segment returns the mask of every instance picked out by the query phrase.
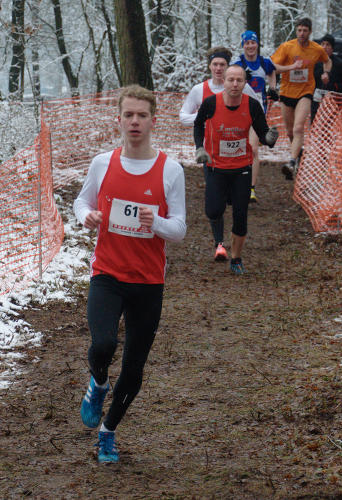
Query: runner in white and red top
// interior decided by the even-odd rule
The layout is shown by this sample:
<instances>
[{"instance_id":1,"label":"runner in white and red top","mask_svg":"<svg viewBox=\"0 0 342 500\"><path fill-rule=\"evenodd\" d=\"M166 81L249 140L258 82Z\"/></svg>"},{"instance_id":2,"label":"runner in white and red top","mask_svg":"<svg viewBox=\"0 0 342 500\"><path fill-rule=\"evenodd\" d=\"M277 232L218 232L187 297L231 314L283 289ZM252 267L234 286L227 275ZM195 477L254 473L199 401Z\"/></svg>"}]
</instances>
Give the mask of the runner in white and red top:
<instances>
[{"instance_id":1,"label":"runner in white and red top","mask_svg":"<svg viewBox=\"0 0 342 500\"><path fill-rule=\"evenodd\" d=\"M230 62L232 54L228 48L224 47L213 47L207 51L208 67L211 73L211 78L194 86L187 96L183 104L179 115L181 123L186 126L193 126L199 107L206 98L223 91L224 89L224 74ZM243 92L252 97L257 98L256 94L247 82L244 87Z\"/></svg>"},{"instance_id":2,"label":"runner in white and red top","mask_svg":"<svg viewBox=\"0 0 342 500\"><path fill-rule=\"evenodd\" d=\"M142 382L143 369L153 342L161 314L165 268L165 241L178 242L184 238L186 230L184 172L179 164L151 147L151 134L155 120L156 99L153 93L136 85L124 88L119 99L119 118L123 139L123 146L111 152L98 155L93 160L81 191L74 204L76 218L88 229L97 229L98 237L91 263L91 275L87 314L92 341L88 354L91 378L87 392L82 402L81 415L83 423L90 428L95 428L100 424L104 399L109 389L108 369L116 349L119 320L124 315L126 334L121 373L114 387L112 402L100 429L98 458L99 462L115 462L119 460L114 431L140 389Z\"/></svg>"}]
</instances>

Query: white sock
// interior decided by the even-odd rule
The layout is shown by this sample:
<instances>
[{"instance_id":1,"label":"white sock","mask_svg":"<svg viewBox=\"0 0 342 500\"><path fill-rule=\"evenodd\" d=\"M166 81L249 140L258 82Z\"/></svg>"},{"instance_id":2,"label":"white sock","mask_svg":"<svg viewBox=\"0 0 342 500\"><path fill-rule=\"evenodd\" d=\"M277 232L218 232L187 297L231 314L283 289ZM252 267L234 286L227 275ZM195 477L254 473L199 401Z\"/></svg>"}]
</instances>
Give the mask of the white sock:
<instances>
[{"instance_id":1,"label":"white sock","mask_svg":"<svg viewBox=\"0 0 342 500\"><path fill-rule=\"evenodd\" d=\"M112 431L106 428L107 427L103 424L105 423L102 423L100 428L100 432L115 432L113 431Z\"/></svg>"},{"instance_id":2,"label":"white sock","mask_svg":"<svg viewBox=\"0 0 342 500\"><path fill-rule=\"evenodd\" d=\"M96 382L95 378L94 377L95 386L100 388L102 389L106 389L109 382L109 379L107 379L107 381L103 384L101 385Z\"/></svg>"}]
</instances>

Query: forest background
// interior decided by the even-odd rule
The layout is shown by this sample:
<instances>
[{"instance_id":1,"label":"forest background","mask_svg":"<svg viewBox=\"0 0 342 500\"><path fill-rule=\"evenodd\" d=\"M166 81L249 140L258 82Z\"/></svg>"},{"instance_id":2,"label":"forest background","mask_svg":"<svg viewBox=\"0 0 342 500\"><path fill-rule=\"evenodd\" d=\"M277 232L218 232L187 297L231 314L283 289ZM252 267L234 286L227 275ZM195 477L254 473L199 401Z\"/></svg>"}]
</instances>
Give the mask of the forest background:
<instances>
[{"instance_id":1,"label":"forest background","mask_svg":"<svg viewBox=\"0 0 342 500\"><path fill-rule=\"evenodd\" d=\"M5 0L0 3L0 53L1 69L0 88L3 96L17 100L47 97L59 97L74 94L87 94L120 87L128 83L137 82L158 91L187 91L205 75L207 69L204 55L209 46L222 45L230 47L235 55L240 52L240 35L246 28L256 30L260 35L262 55L270 55L279 44L294 36L294 25L297 18L304 15L313 18L313 38L318 38L326 32L335 33L341 29L342 5L339 0L248 0L117 0Z\"/></svg>"}]
</instances>

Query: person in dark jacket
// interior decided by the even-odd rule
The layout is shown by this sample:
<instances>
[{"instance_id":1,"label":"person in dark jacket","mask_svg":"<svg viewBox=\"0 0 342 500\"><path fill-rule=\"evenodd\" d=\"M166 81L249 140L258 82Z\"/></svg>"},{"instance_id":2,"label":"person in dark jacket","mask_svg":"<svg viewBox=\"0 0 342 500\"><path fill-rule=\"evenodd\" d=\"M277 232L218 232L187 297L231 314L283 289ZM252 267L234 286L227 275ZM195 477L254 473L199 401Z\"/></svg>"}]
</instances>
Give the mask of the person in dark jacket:
<instances>
[{"instance_id":1,"label":"person in dark jacket","mask_svg":"<svg viewBox=\"0 0 342 500\"><path fill-rule=\"evenodd\" d=\"M328 83L324 84L321 78L322 74L324 71L322 62L316 63L314 70L314 75L316 83L316 86L311 108L311 121L313 122L317 111L324 95L329 91L342 92L342 60L335 55L333 53L335 45L335 38L329 34L325 34L320 41L320 44L324 49L332 62L332 67L329 73L328 72L329 79Z\"/></svg>"}]
</instances>

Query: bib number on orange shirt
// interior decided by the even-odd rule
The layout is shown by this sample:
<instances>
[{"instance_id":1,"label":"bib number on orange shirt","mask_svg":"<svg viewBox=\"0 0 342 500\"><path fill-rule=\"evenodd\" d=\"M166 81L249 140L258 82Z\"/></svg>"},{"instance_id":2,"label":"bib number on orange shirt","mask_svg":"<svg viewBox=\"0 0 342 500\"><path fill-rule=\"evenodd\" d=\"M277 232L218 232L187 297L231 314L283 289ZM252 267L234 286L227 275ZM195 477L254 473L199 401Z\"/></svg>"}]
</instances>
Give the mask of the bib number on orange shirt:
<instances>
[{"instance_id":1,"label":"bib number on orange shirt","mask_svg":"<svg viewBox=\"0 0 342 500\"><path fill-rule=\"evenodd\" d=\"M308 68L303 68L305 69L300 69L290 70L290 74L289 81L292 83L303 83L308 82Z\"/></svg>"}]
</instances>

